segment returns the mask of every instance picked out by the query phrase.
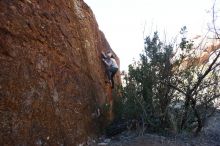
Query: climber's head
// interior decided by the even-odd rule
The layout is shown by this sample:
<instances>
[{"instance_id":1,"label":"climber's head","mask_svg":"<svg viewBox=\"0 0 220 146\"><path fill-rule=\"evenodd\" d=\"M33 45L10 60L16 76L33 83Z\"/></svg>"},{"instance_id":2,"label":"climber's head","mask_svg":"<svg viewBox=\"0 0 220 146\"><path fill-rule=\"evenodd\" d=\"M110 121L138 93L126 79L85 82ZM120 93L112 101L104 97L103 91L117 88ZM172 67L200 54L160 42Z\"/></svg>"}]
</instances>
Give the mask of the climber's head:
<instances>
[{"instance_id":1,"label":"climber's head","mask_svg":"<svg viewBox=\"0 0 220 146\"><path fill-rule=\"evenodd\" d=\"M111 51L108 51L107 53L107 57L112 58L113 58L113 55Z\"/></svg>"},{"instance_id":2,"label":"climber's head","mask_svg":"<svg viewBox=\"0 0 220 146\"><path fill-rule=\"evenodd\" d=\"M107 57L111 58L112 54L111 52L107 52Z\"/></svg>"}]
</instances>

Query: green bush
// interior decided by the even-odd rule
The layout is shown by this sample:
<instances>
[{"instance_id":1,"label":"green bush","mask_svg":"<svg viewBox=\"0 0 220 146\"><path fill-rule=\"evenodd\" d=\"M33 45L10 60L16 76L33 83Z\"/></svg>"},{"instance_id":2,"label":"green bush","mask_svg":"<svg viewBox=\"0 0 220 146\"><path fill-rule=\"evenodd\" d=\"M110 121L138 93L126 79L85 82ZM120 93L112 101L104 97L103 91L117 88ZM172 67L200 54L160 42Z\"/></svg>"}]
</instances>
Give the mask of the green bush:
<instances>
[{"instance_id":1,"label":"green bush","mask_svg":"<svg viewBox=\"0 0 220 146\"><path fill-rule=\"evenodd\" d=\"M144 50L140 55L140 59L129 66L128 73L124 76L125 86L120 88L122 95L116 100L114 108L117 118L121 118L129 120L136 119L146 127L151 130L156 131L162 131L166 130L180 132L184 130L191 131L196 131L197 134L201 129L205 120L212 112L217 107L214 107L213 101L220 97L219 82L220 70L216 68L220 64L218 60L220 53L219 49L217 49L210 62L202 65L196 64L194 60L198 57L197 52L202 48L194 47L194 42L189 40L185 37L186 31L186 27L182 27L181 32L182 37L180 43L175 50L176 54L174 53L173 44L166 44L162 43L156 31L153 36L146 37ZM182 70L184 62L187 62L187 66Z\"/></svg>"}]
</instances>

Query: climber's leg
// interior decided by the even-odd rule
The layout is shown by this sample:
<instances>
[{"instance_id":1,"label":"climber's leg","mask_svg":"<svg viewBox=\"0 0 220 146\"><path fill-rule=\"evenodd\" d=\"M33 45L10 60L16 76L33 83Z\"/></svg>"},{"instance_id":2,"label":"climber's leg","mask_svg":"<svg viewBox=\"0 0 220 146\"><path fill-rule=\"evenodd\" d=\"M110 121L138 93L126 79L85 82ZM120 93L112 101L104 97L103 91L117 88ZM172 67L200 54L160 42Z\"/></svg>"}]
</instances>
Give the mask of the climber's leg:
<instances>
[{"instance_id":1,"label":"climber's leg","mask_svg":"<svg viewBox=\"0 0 220 146\"><path fill-rule=\"evenodd\" d=\"M110 78L112 86L110 87L114 88L114 76L116 73L118 69L116 68L111 68L110 72L111 72L110 76L111 74Z\"/></svg>"},{"instance_id":2,"label":"climber's leg","mask_svg":"<svg viewBox=\"0 0 220 146\"><path fill-rule=\"evenodd\" d=\"M111 79L112 73L109 69L107 72L108 78L110 81Z\"/></svg>"},{"instance_id":3,"label":"climber's leg","mask_svg":"<svg viewBox=\"0 0 220 146\"><path fill-rule=\"evenodd\" d=\"M106 83L110 83L111 85L111 78L112 74L111 76L112 72L111 74L110 68L106 68L106 73L108 78L108 82L107 80Z\"/></svg>"}]
</instances>

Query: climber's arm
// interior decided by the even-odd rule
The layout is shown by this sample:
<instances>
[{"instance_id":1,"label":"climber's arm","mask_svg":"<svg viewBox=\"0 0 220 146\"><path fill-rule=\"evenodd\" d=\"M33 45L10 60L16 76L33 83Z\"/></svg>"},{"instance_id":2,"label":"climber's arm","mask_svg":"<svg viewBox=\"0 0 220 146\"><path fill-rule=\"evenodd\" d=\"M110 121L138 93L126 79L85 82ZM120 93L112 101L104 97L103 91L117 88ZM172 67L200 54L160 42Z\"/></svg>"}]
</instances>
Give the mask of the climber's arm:
<instances>
[{"instance_id":1,"label":"climber's arm","mask_svg":"<svg viewBox=\"0 0 220 146\"><path fill-rule=\"evenodd\" d=\"M101 52L102 58L106 59L107 58L104 52L103 51Z\"/></svg>"},{"instance_id":2,"label":"climber's arm","mask_svg":"<svg viewBox=\"0 0 220 146\"><path fill-rule=\"evenodd\" d=\"M102 58L102 61L108 66L112 65L106 61L106 59Z\"/></svg>"}]
</instances>

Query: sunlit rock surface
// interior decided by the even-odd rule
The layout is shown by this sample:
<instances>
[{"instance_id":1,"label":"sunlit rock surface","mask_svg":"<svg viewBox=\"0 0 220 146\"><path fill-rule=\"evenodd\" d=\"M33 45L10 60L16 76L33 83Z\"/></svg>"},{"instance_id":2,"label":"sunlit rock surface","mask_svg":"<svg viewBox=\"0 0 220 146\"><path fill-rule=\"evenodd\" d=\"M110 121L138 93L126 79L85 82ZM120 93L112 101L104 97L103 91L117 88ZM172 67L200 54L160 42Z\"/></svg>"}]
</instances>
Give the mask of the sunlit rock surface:
<instances>
[{"instance_id":1,"label":"sunlit rock surface","mask_svg":"<svg viewBox=\"0 0 220 146\"><path fill-rule=\"evenodd\" d=\"M112 118L111 105L107 115L104 111L104 106L112 104L112 93L109 85L105 83L107 77L105 73L105 69L100 57L100 52L111 49L103 34L99 29L94 16L90 8L81 0L1 0L0 3L0 145L20 145L24 146L37 145L50 145L56 146L75 145L84 143L100 132L108 120ZM119 74L116 76L117 84L121 83Z\"/></svg>"}]
</instances>

